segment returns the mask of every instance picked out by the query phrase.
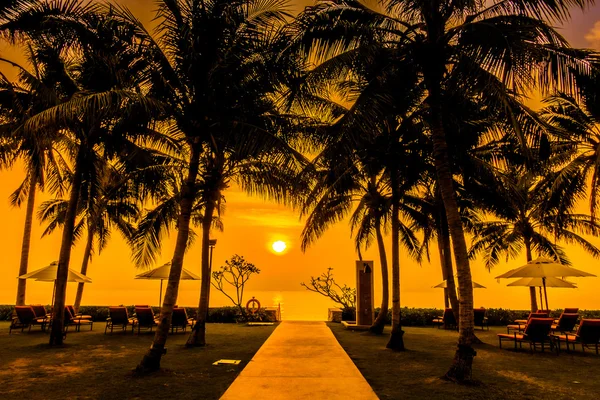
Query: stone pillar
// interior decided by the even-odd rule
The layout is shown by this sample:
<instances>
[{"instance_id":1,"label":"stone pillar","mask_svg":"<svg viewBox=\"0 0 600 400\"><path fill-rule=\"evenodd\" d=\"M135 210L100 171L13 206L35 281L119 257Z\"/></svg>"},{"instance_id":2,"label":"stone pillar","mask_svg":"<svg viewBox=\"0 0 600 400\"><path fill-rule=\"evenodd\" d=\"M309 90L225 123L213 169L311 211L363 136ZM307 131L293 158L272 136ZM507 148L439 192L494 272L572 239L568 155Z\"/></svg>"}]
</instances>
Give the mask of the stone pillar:
<instances>
[{"instance_id":1,"label":"stone pillar","mask_svg":"<svg viewBox=\"0 0 600 400\"><path fill-rule=\"evenodd\" d=\"M356 261L357 285L357 292L356 311L357 325L372 325L374 318L374 298L373 261Z\"/></svg>"}]
</instances>

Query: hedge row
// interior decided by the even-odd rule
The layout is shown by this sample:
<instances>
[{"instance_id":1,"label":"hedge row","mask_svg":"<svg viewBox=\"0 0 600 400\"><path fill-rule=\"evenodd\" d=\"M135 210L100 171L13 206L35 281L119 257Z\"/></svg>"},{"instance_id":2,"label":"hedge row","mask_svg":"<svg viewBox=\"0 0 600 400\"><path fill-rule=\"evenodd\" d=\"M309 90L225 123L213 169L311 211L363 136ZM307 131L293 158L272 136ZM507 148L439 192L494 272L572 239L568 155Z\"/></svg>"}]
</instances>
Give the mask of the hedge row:
<instances>
[{"instance_id":1,"label":"hedge row","mask_svg":"<svg viewBox=\"0 0 600 400\"><path fill-rule=\"evenodd\" d=\"M433 320L443 314L443 310L432 308L411 308L405 307L401 309L401 324L404 326L424 326L431 325ZM487 312L488 321L490 326L505 326L517 319L526 319L530 311L520 310L499 309L489 308ZM579 314L581 318L600 318L600 310L580 310ZM343 310L342 319L346 321L355 320L353 309ZM551 311L551 317L558 318L563 310ZM391 310L389 309L386 323L391 324ZM380 308L375 308L375 316L379 314Z\"/></svg>"},{"instance_id":2,"label":"hedge row","mask_svg":"<svg viewBox=\"0 0 600 400\"><path fill-rule=\"evenodd\" d=\"M403 326L425 326L430 325L433 319L443 314L443 310L432 308L412 308L404 307L401 311L401 321ZM487 315L490 326L503 326L513 322L515 319L526 319L530 311L489 308L487 311ZM240 320L238 308L233 307L209 308L208 322L215 323L234 323ZM86 315L91 315L94 321L105 321L108 316L108 306L82 306L79 311ZM10 320L13 312L14 306L8 305L0 305L0 321L6 320ZM600 310L580 310L579 313L582 318L600 318ZM355 313L353 309L343 310L342 318L346 321L355 320ZM261 312L253 317L253 320L268 320L267 315ZM196 315L196 308L185 307L190 318ZM556 310L551 313L552 317L558 318L562 310ZM133 314L134 310L134 306L127 306L129 314ZM391 318L391 309L388 313L387 323L390 324ZM159 307L153 307L155 314L159 313ZM379 308L375 308L376 317L379 312Z\"/></svg>"},{"instance_id":3,"label":"hedge row","mask_svg":"<svg viewBox=\"0 0 600 400\"><path fill-rule=\"evenodd\" d=\"M235 307L221 307L217 308L210 308L207 322L214 323L233 323L238 322L242 319L239 315L239 310ZM79 311L85 315L90 315L94 321L106 321L108 314L108 306L81 306ZM0 321L10 320L15 306L9 305L0 305ZM266 321L269 319L266 313L261 311L250 318L256 321ZM186 307L187 316L194 317L196 314L197 308ZM126 306L130 315L133 315L134 311L134 306ZM158 315L161 310L157 307L152 307L155 314ZM46 310L50 310L50 306L46 306Z\"/></svg>"}]
</instances>

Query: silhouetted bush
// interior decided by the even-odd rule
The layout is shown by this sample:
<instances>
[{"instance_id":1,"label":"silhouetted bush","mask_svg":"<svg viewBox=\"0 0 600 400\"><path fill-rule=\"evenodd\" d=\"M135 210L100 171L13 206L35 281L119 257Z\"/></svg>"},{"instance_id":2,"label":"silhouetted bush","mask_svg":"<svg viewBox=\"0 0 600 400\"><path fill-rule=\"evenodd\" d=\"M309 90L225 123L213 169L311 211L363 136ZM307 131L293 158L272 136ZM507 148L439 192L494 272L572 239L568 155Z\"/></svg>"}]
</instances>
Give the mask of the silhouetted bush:
<instances>
[{"instance_id":1,"label":"silhouetted bush","mask_svg":"<svg viewBox=\"0 0 600 400\"><path fill-rule=\"evenodd\" d=\"M10 321L14 308L14 306L10 305L0 305L0 321Z\"/></svg>"},{"instance_id":2,"label":"silhouetted bush","mask_svg":"<svg viewBox=\"0 0 600 400\"><path fill-rule=\"evenodd\" d=\"M350 307L342 310L342 321L356 321L356 311L354 307Z\"/></svg>"}]
</instances>

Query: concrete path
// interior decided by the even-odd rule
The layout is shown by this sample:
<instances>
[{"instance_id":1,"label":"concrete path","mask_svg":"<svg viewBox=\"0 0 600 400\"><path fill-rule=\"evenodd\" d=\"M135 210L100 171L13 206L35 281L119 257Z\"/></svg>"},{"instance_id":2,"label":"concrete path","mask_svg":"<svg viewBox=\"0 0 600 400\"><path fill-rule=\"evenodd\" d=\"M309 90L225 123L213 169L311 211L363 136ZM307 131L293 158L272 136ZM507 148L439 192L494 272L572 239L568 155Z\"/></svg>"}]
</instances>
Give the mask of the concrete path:
<instances>
[{"instance_id":1,"label":"concrete path","mask_svg":"<svg viewBox=\"0 0 600 400\"><path fill-rule=\"evenodd\" d=\"M335 338L333 334L324 322L306 322L284 321L275 330L247 365L221 398L221 400L265 399L274 400L281 399L318 400L349 399L374 400L378 399L372 389Z\"/></svg>"}]
</instances>

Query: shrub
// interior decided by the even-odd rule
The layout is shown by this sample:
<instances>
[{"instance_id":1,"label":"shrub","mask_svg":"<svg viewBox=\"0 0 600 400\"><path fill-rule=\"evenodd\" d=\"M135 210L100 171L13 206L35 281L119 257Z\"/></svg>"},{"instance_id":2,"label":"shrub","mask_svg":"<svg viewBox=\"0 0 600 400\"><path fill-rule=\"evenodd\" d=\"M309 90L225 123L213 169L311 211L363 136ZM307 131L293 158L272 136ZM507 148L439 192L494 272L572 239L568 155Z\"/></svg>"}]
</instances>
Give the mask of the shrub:
<instances>
[{"instance_id":1,"label":"shrub","mask_svg":"<svg viewBox=\"0 0 600 400\"><path fill-rule=\"evenodd\" d=\"M14 308L14 306L10 305L0 305L0 321L10 321Z\"/></svg>"}]
</instances>

